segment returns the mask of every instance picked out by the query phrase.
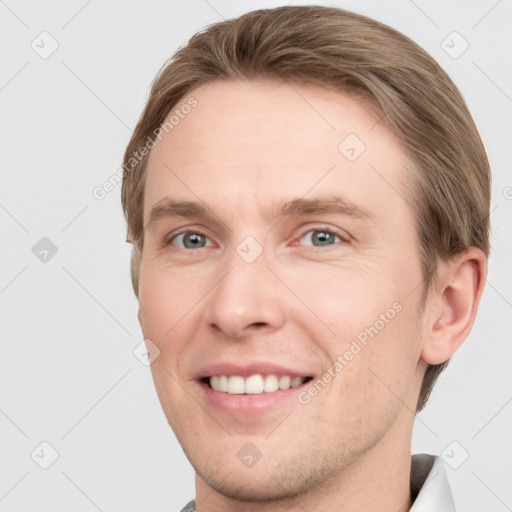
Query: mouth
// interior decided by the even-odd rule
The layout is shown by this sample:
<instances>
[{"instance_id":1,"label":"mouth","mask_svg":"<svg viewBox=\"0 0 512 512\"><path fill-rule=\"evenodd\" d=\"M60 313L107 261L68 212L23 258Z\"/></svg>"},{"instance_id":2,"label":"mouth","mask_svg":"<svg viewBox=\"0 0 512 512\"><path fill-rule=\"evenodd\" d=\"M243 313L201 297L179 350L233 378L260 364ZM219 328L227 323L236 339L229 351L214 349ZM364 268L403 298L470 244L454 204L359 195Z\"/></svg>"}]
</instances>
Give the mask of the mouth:
<instances>
[{"instance_id":1,"label":"mouth","mask_svg":"<svg viewBox=\"0 0 512 512\"><path fill-rule=\"evenodd\" d=\"M197 386L198 397L205 409L218 412L236 419L251 417L251 421L258 422L274 421L285 409L297 402L297 396L309 386L315 375L305 364L302 368L296 366L286 365L247 356L246 361L217 361L202 367L196 370L194 380Z\"/></svg>"},{"instance_id":2,"label":"mouth","mask_svg":"<svg viewBox=\"0 0 512 512\"><path fill-rule=\"evenodd\" d=\"M231 395L254 395L275 393L280 391L284 391L298 387L312 380L312 376L299 376L256 373L248 376L234 375L214 375L200 379L200 381L214 391Z\"/></svg>"}]
</instances>

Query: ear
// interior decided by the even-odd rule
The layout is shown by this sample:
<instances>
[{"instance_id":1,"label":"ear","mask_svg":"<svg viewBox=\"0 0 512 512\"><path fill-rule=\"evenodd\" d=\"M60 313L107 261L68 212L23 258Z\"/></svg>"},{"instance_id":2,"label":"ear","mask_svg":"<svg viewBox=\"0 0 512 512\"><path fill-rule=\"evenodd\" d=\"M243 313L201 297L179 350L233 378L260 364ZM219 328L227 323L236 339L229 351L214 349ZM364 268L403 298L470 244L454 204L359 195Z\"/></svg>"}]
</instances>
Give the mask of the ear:
<instances>
[{"instance_id":1,"label":"ear","mask_svg":"<svg viewBox=\"0 0 512 512\"><path fill-rule=\"evenodd\" d=\"M433 365L441 364L449 359L462 344L469 334L474 322L485 283L487 259L483 251L475 247L470 247L466 252L438 265L438 278L427 298L426 317L426 326L421 356L426 363Z\"/></svg>"},{"instance_id":2,"label":"ear","mask_svg":"<svg viewBox=\"0 0 512 512\"><path fill-rule=\"evenodd\" d=\"M142 330L143 332L144 330L143 325L143 321L142 310L139 302L138 313L137 311L137 316L140 326Z\"/></svg>"}]
</instances>

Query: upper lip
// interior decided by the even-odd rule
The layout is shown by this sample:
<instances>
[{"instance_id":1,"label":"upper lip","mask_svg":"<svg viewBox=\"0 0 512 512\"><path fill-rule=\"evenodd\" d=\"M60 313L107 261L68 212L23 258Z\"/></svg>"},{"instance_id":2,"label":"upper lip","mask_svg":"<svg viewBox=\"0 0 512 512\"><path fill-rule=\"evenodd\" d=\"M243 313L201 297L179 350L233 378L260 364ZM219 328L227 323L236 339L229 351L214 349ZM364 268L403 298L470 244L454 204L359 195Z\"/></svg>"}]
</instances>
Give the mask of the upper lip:
<instances>
[{"instance_id":1,"label":"upper lip","mask_svg":"<svg viewBox=\"0 0 512 512\"><path fill-rule=\"evenodd\" d=\"M287 367L270 362L260 361L253 361L245 363L219 362L206 365L200 368L196 375L199 380L207 377L223 375L230 376L236 375L245 377L256 374L274 374L278 376L283 375L294 377L308 377L312 376L311 372L303 371L289 367Z\"/></svg>"}]
</instances>

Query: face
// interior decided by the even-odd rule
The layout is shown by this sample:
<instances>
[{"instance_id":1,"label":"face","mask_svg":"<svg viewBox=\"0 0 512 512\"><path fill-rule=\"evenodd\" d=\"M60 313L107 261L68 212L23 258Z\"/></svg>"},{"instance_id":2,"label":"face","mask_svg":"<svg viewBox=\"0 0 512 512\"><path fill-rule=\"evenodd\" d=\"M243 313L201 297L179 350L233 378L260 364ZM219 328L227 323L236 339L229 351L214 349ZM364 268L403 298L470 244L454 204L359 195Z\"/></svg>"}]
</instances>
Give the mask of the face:
<instances>
[{"instance_id":1,"label":"face","mask_svg":"<svg viewBox=\"0 0 512 512\"><path fill-rule=\"evenodd\" d=\"M158 395L167 419L197 474L197 486L240 499L275 499L307 492L329 479L348 474L351 467L396 452L398 446L410 447L410 433L422 374L420 363L422 329L419 315L422 276L413 211L405 193L408 161L404 148L369 107L351 97L316 87L262 82L216 82L192 91L173 111L194 98L197 104L164 135L149 156L144 201L144 243L139 293L139 318L144 336L161 350L151 367Z\"/></svg>"}]
</instances>

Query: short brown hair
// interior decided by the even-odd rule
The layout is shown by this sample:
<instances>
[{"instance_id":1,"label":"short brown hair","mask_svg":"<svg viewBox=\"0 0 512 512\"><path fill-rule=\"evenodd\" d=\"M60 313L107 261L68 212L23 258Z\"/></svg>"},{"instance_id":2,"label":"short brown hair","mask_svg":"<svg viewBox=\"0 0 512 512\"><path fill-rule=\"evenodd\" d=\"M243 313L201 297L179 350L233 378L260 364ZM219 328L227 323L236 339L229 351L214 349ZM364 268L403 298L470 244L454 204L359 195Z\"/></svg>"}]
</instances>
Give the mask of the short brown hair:
<instances>
[{"instance_id":1,"label":"short brown hair","mask_svg":"<svg viewBox=\"0 0 512 512\"><path fill-rule=\"evenodd\" d=\"M133 245L131 264L132 284L137 297L144 236L143 221L143 203L147 155L139 160L132 158L158 131L172 108L194 88L218 80L250 80L263 78L291 83L316 85L345 93L370 102L379 114L381 119L403 142L414 165L409 182L408 201L414 205L418 234L418 247L422 262L424 298L435 278L438 263L475 246L489 254L490 169L485 150L470 113L457 87L431 56L403 34L370 18L337 8L317 6L289 6L252 11L237 18L214 24L199 32L165 64L153 82L149 98L126 150L123 163L122 204L127 223L128 239ZM437 378L448 362L427 367L418 401L417 412L424 407Z\"/></svg>"}]
</instances>

